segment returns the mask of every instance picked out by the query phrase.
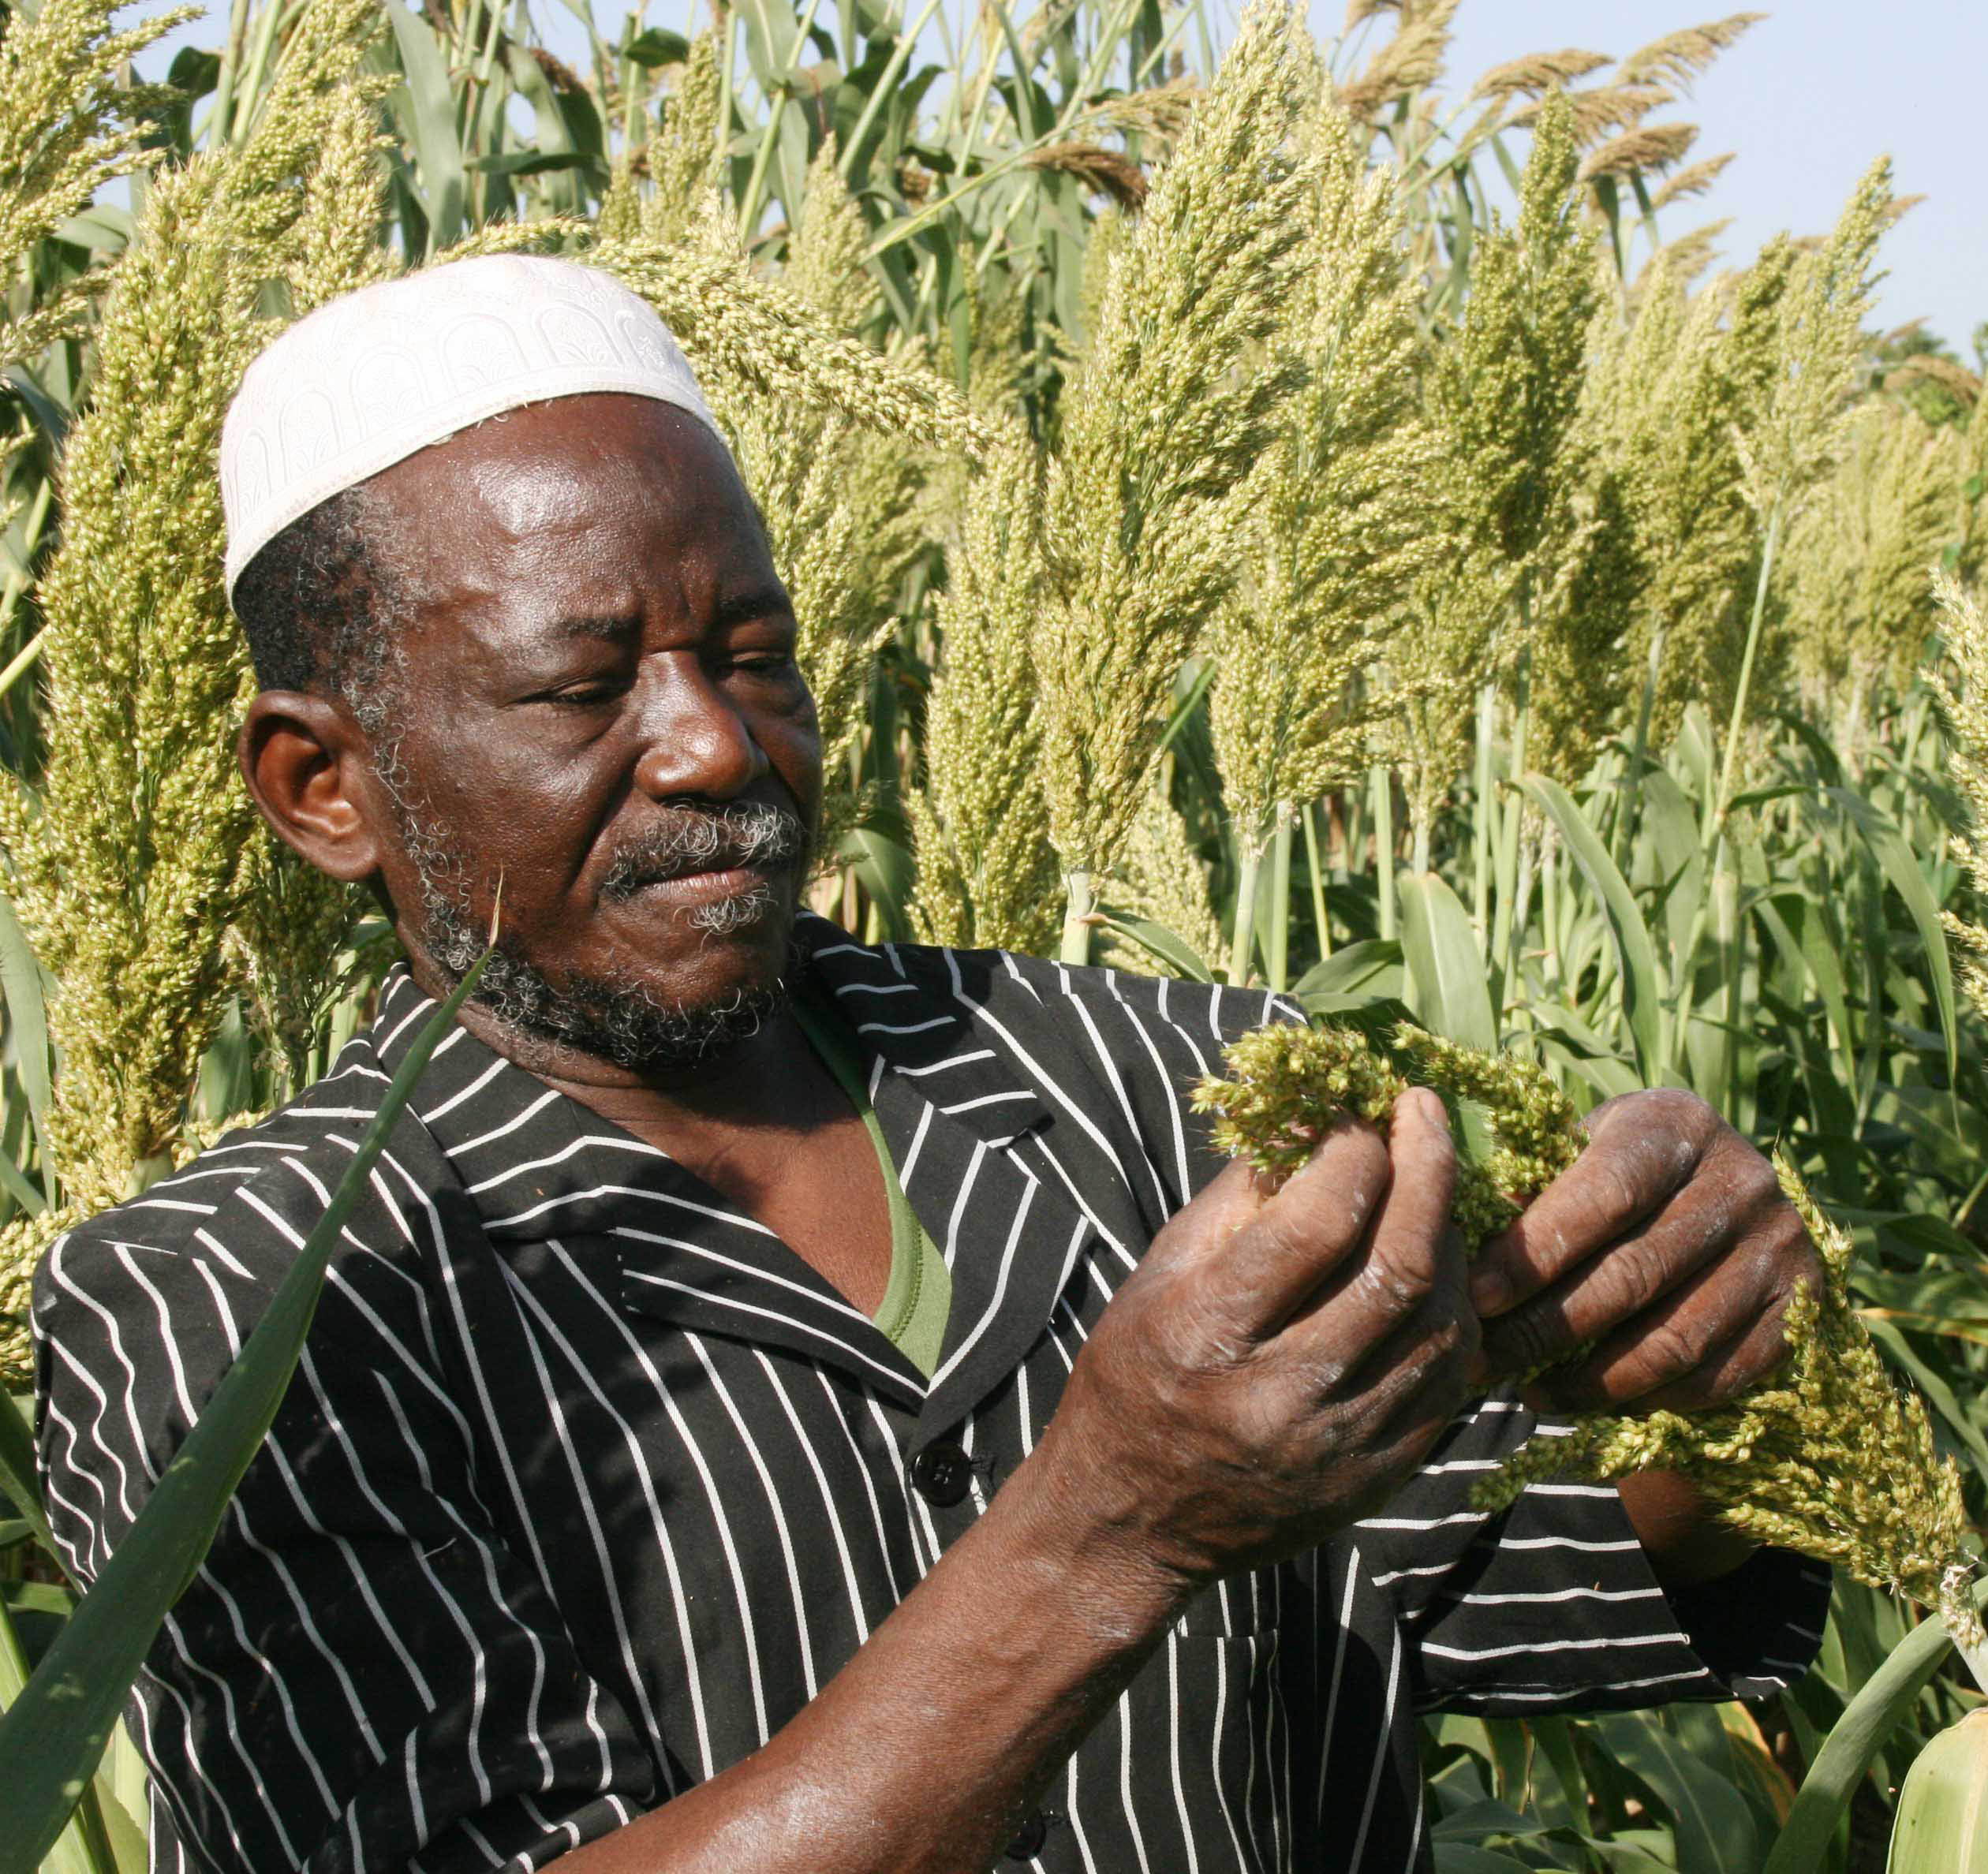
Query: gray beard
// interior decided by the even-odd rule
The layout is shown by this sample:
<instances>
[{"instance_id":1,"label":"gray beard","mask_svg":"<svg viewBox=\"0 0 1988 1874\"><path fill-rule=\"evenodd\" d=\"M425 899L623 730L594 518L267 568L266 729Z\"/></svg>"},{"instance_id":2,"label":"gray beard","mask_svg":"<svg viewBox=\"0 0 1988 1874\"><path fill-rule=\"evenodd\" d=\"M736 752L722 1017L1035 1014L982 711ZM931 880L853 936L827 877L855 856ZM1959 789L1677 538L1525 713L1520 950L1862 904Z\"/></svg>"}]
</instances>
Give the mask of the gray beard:
<instances>
[{"instance_id":1,"label":"gray beard","mask_svg":"<svg viewBox=\"0 0 1988 1874\"><path fill-rule=\"evenodd\" d=\"M784 1006L802 953L790 937L785 967L772 980L708 1004L665 1001L648 984L623 976L565 975L557 983L510 946L501 932L471 998L507 1028L591 1055L636 1073L679 1071L722 1057L756 1034ZM792 809L763 804L728 804L708 808L684 808L615 855L601 890L604 901L621 901L675 871L714 865L758 865L805 877L813 843L808 827ZM417 814L390 786L422 892L419 934L428 954L452 984L460 981L484 954L489 937L469 913L469 881L432 819ZM713 938L787 915L774 883L763 879L752 890L682 912L685 924Z\"/></svg>"}]
</instances>

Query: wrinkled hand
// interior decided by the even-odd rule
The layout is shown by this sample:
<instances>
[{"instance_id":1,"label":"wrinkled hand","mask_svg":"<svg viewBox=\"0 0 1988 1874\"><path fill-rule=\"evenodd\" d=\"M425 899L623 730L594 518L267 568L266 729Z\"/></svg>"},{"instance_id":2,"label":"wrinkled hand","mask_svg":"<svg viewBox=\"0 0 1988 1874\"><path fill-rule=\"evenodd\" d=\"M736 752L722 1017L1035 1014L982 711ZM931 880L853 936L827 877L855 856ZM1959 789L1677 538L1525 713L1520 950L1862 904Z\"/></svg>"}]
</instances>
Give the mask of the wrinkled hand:
<instances>
[{"instance_id":1,"label":"wrinkled hand","mask_svg":"<svg viewBox=\"0 0 1988 1874\"><path fill-rule=\"evenodd\" d=\"M1797 1283L1820 1280L1820 1263L1767 1160L1699 1098L1678 1090L1625 1094L1598 1107L1586 1122L1590 1142L1577 1162L1481 1252L1471 1271L1471 1296L1483 1320L1483 1376L1492 1379L1531 1372L1590 1342L1599 1343L1578 1363L1543 1376L1537 1390L1543 1406L1561 1411L1700 1409L1725 1402L1772 1371L1786 1353L1781 1320Z\"/></svg>"},{"instance_id":2,"label":"wrinkled hand","mask_svg":"<svg viewBox=\"0 0 1988 1874\"><path fill-rule=\"evenodd\" d=\"M1340 1124L1273 1196L1246 1163L1234 1164L1171 1221L1117 1293L1089 1338L1037 1457L1054 1468L1069 1508L1136 1558L1191 1584L1299 1553L1382 1502L1421 1459L1463 1402L1478 1342L1460 1243L1448 1219L1456 1173L1454 1149L1440 1101L1418 1091L1395 1107L1388 1142L1365 1125Z\"/></svg>"}]
</instances>

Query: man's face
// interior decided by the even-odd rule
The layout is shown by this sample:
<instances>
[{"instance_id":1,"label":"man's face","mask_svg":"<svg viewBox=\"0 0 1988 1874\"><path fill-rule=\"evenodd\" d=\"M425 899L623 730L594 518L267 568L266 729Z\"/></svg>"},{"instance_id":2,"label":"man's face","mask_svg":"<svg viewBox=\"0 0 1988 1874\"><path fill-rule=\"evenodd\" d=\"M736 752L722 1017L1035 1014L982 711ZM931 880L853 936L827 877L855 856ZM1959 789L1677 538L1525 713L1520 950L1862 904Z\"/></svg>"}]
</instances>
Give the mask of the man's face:
<instances>
[{"instance_id":1,"label":"man's face","mask_svg":"<svg viewBox=\"0 0 1988 1874\"><path fill-rule=\"evenodd\" d=\"M503 938L478 995L511 1025L633 1069L683 1066L747 1033L778 1001L819 802L820 756L813 704L794 659L795 625L749 498L724 448L687 414L649 399L604 394L559 400L511 413L394 465L370 483L401 606L376 764L387 793L381 871L405 938L447 978L458 977L483 947L501 879Z\"/></svg>"}]
</instances>

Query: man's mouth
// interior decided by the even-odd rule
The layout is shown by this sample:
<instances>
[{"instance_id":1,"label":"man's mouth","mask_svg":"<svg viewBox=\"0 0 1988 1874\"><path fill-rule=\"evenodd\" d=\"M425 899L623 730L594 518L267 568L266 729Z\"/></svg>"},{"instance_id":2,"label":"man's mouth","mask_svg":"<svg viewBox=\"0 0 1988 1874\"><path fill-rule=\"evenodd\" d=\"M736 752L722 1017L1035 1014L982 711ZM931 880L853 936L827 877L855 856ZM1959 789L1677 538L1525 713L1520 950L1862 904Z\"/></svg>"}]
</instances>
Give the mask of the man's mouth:
<instances>
[{"instance_id":1,"label":"man's mouth","mask_svg":"<svg viewBox=\"0 0 1988 1874\"><path fill-rule=\"evenodd\" d=\"M617 903L642 894L686 906L708 904L751 893L770 898L775 883L794 872L804 861L809 842L805 823L790 810L766 804L733 804L708 812L682 815L660 821L617 853L600 889L603 900Z\"/></svg>"},{"instance_id":2,"label":"man's mouth","mask_svg":"<svg viewBox=\"0 0 1988 1874\"><path fill-rule=\"evenodd\" d=\"M686 868L668 874L644 877L619 890L615 895L624 898L652 894L684 905L708 902L766 890L785 869L746 864L732 864Z\"/></svg>"}]
</instances>

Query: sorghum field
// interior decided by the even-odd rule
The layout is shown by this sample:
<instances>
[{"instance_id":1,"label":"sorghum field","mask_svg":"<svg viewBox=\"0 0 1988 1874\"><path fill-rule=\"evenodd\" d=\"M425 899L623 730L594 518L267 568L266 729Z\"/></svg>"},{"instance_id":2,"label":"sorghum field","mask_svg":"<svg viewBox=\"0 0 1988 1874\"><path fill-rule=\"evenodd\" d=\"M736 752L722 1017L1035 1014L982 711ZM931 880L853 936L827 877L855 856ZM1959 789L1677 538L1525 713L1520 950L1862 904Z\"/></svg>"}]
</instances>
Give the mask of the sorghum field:
<instances>
[{"instance_id":1,"label":"sorghum field","mask_svg":"<svg viewBox=\"0 0 1988 1874\"><path fill-rule=\"evenodd\" d=\"M571 1L555 55L519 0L246 0L148 54L192 7L114 27L106 0L0 1L0 1366L24 1390L30 1271L65 1222L126 1196L315 1077L364 1016L393 947L376 917L271 846L233 776L233 729L250 681L223 599L215 447L234 383L270 331L350 286L443 256L529 246L611 267L654 303L696 364L767 514L800 620L835 778L817 905L862 935L974 943L1288 990L1371 1066L1406 1022L1505 1063L1472 1081L1440 1050L1469 1144L1512 1148L1500 1113L1575 1114L1638 1084L1689 1087L1781 1156L1832 1268L1796 1374L1754 1417L1663 1428L1657 1442L1762 1527L1838 1563L1835 1611L1818 1670L1767 1703L1537 1722L1442 1719L1426 1735L1441 1871L1805 1874L1882 1867L1898 1785L1924 1743L1981 1701L1967 1558L1988 1499L1988 433L1977 375L1917 338L1874 330L1869 289L1898 203L1878 154L1837 225L1726 255L1702 201L1725 159L1695 147L1690 85L1757 15L1691 26L1623 57L1556 50L1478 75L1444 69L1452 0L1354 0L1341 35L1321 46L1269 0L1220 28L1198 2L745 0L693 34ZM153 1628L199 1555L290 1372L326 1244L315 1242L118 1558L121 1577L80 1602L41 1541L25 1415L0 1406L0 1869L143 1868L143 1769L114 1719ZM1597 1475L1655 1433L1584 1427Z\"/></svg>"}]
</instances>

